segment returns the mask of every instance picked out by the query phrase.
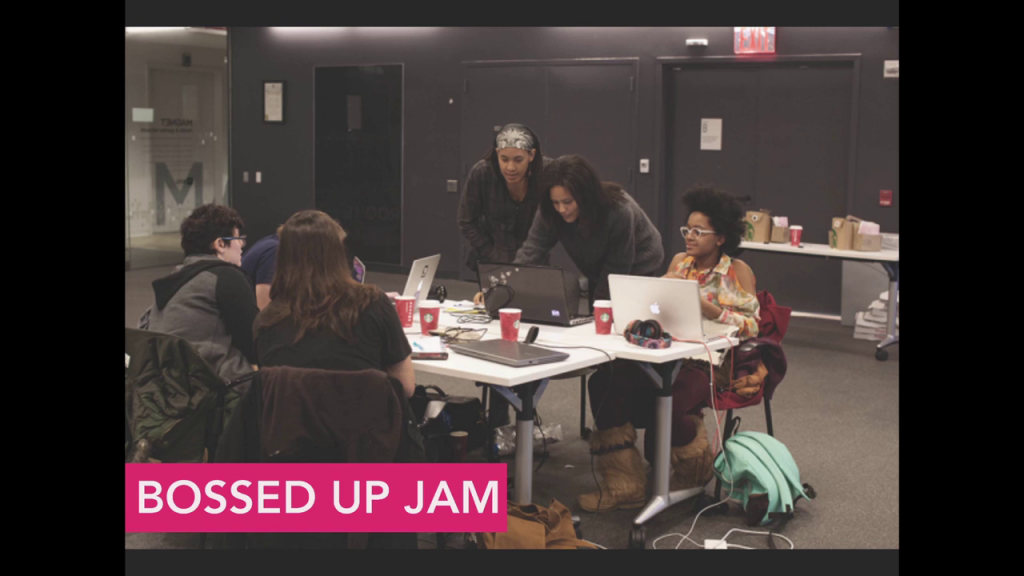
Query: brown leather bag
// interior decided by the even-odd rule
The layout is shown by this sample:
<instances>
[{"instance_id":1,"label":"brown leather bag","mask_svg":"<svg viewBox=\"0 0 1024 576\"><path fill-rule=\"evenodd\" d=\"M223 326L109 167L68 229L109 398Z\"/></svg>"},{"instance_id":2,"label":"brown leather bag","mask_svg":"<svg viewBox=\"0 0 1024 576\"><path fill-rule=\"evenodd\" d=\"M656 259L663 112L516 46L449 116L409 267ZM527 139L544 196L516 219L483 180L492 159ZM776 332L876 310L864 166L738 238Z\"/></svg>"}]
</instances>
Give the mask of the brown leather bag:
<instances>
[{"instance_id":1,"label":"brown leather bag","mask_svg":"<svg viewBox=\"0 0 1024 576\"><path fill-rule=\"evenodd\" d=\"M508 502L508 517L507 532L489 533L477 533L476 537L481 549L573 549L582 548L595 549L595 545L577 538L569 509L556 500L552 500L551 505L547 508L533 504L521 506L512 502Z\"/></svg>"}]
</instances>

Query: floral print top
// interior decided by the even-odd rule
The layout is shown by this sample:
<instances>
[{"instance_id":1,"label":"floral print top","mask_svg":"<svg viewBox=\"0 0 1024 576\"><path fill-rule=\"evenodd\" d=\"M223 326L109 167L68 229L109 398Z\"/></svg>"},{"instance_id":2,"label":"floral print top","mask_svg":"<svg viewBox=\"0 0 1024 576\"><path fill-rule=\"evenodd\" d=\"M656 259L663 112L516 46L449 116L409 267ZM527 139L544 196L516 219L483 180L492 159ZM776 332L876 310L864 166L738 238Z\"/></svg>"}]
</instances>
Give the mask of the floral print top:
<instances>
[{"instance_id":1,"label":"floral print top","mask_svg":"<svg viewBox=\"0 0 1024 576\"><path fill-rule=\"evenodd\" d=\"M723 254L718 264L710 270L699 271L694 268L694 258L689 256L679 263L675 272L685 279L699 282L701 298L722 308L722 313L715 321L722 323L734 325L739 328L738 337L742 339L753 337L758 335L759 311L760 307L756 296L748 293L741 287L730 257Z\"/></svg>"}]
</instances>

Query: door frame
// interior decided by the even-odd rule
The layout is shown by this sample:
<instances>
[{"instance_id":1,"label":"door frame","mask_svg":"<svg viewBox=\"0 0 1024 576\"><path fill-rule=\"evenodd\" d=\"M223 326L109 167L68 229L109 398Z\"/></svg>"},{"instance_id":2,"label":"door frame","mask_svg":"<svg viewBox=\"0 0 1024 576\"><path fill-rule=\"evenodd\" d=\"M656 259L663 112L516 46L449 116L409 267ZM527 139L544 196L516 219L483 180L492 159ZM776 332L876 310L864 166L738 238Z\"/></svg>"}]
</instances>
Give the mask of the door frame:
<instances>
[{"instance_id":1,"label":"door frame","mask_svg":"<svg viewBox=\"0 0 1024 576\"><path fill-rule=\"evenodd\" d=\"M316 209L316 71L322 68L338 68L399 66L401 73L401 111L400 166L401 173L400 184L400 197L399 212L401 220L399 228L399 259L398 264L388 263L370 262L383 271L395 271L400 272L406 268L404 245L406 219L404 211L404 203L405 181L408 176L405 167L405 141L406 121L405 108L407 87L406 82L406 68L404 62L386 61L376 61L371 63L354 63L320 64L312 67L311 83L312 89L312 117L311 121L312 155L311 161L312 171L310 197L310 206Z\"/></svg>"},{"instance_id":2,"label":"door frame","mask_svg":"<svg viewBox=\"0 0 1024 576\"><path fill-rule=\"evenodd\" d=\"M658 169L653 170L655 201L659 211L658 222L667 254L669 246L673 194L663 189L668 177L666 120L670 103L666 93L668 88L666 77L670 67L734 67L754 65L764 68L776 64L843 62L852 63L853 69L848 158L848 170L846 186L847 215L853 212L856 171L856 151L859 105L859 81L862 55L858 52L848 54L775 56L664 56L656 58L655 121L655 139L654 160Z\"/></svg>"}]
</instances>

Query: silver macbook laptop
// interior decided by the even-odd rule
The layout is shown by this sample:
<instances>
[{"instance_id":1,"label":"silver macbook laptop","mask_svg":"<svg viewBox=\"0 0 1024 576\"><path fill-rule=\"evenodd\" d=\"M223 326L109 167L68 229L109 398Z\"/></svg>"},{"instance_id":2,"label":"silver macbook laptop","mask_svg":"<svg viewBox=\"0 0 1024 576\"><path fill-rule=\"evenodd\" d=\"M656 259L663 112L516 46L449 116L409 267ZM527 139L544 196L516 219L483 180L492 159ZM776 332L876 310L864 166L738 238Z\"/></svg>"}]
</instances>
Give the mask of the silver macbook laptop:
<instances>
[{"instance_id":1,"label":"silver macbook laptop","mask_svg":"<svg viewBox=\"0 0 1024 576\"><path fill-rule=\"evenodd\" d=\"M450 344L449 349L466 355L515 367L519 367L563 361L570 356L565 353L551 350L528 344L497 339L472 342Z\"/></svg>"},{"instance_id":2,"label":"silver macbook laptop","mask_svg":"<svg viewBox=\"0 0 1024 576\"><path fill-rule=\"evenodd\" d=\"M422 301L426 299L433 281L441 256L441 254L415 260L412 265L408 279L402 295L406 297L415 297L417 305Z\"/></svg>"},{"instance_id":3,"label":"silver macbook laptop","mask_svg":"<svg viewBox=\"0 0 1024 576\"><path fill-rule=\"evenodd\" d=\"M683 340L705 340L700 303L699 285L696 281L688 280L620 275L609 275L609 285L613 316L613 331L620 335L631 320L657 320L665 331L671 333L673 337Z\"/></svg>"}]
</instances>

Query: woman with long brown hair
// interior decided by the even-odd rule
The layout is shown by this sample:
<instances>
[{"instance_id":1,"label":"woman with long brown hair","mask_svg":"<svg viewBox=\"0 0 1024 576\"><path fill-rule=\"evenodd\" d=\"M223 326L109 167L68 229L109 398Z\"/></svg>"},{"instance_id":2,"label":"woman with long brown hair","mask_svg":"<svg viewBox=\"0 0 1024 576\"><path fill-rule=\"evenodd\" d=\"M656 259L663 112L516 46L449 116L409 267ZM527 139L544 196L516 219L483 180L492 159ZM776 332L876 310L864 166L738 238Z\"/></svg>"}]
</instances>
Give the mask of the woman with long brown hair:
<instances>
[{"instance_id":1,"label":"woman with long brown hair","mask_svg":"<svg viewBox=\"0 0 1024 576\"><path fill-rule=\"evenodd\" d=\"M609 299L608 275L615 274L658 276L663 265L664 253L660 233L634 199L617 183L601 181L595 168L582 156L565 154L544 167L540 180L540 188L543 198L527 239L517 253L515 263L539 264L545 261L556 244L560 242L576 266L589 279L589 310L593 310L593 301Z\"/></svg>"},{"instance_id":2,"label":"woman with long brown hair","mask_svg":"<svg viewBox=\"0 0 1024 576\"><path fill-rule=\"evenodd\" d=\"M255 323L256 352L261 367L280 366L349 371L378 369L399 380L408 396L412 396L415 386L410 347L394 307L385 294L375 286L358 284L352 277L344 244L345 233L341 226L325 213L313 209L294 214L280 229L276 269L270 291L271 302L258 316Z\"/></svg>"}]
</instances>

